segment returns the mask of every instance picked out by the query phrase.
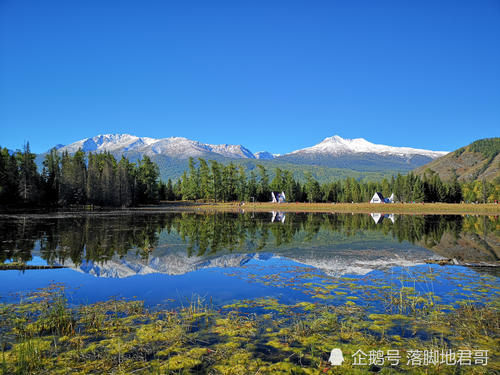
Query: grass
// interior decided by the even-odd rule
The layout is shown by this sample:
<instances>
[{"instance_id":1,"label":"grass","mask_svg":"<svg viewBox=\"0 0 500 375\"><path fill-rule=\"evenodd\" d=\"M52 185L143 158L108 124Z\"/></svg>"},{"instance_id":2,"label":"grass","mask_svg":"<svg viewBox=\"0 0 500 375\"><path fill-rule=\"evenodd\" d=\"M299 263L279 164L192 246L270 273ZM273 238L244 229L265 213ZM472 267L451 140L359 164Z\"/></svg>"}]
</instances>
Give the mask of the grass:
<instances>
[{"instance_id":1,"label":"grass","mask_svg":"<svg viewBox=\"0 0 500 375\"><path fill-rule=\"evenodd\" d=\"M487 374L499 372L500 316L498 298L480 303L481 298L473 293L457 303L455 307L440 304L439 299L430 293L422 294L410 287L359 286L369 295L385 304L383 313L372 313L352 300L336 306L323 303L324 299L285 305L275 299L263 298L241 301L217 309L199 298L194 298L187 304L175 309L148 310L141 301L112 300L71 308L64 296L64 289L60 284L31 293L22 303L0 305L1 360L0 374L64 374L68 373L89 374L99 373L142 374L365 374L368 370L385 374ZM490 350L488 366L476 365L466 366L442 364L418 365L408 364L405 359L394 365L383 356L384 364L353 366L352 357L358 349L364 352L398 350L403 359L414 350L435 350ZM315 283L302 284L312 293L325 296L335 293L336 288L354 287L349 279L337 279L320 287ZM342 366L333 367L327 362L331 348L340 348L346 360ZM480 288L487 284L481 280Z\"/></svg>"},{"instance_id":2,"label":"grass","mask_svg":"<svg viewBox=\"0 0 500 375\"><path fill-rule=\"evenodd\" d=\"M344 213L368 213L377 212L407 214L482 214L487 215L496 214L500 214L500 205L492 203L486 204L466 204L430 203L409 203L381 204L359 203L282 203L258 202L254 203L246 201L243 205L239 202L219 203L170 202L164 202L161 208L169 208L185 210L228 211L239 211L243 210L247 211L264 212L274 211L289 212L321 212Z\"/></svg>"},{"instance_id":3,"label":"grass","mask_svg":"<svg viewBox=\"0 0 500 375\"><path fill-rule=\"evenodd\" d=\"M57 265L28 265L24 263L20 262L1 263L0 261L0 270L24 270L45 269L55 269L66 268L68 267Z\"/></svg>"}]
</instances>

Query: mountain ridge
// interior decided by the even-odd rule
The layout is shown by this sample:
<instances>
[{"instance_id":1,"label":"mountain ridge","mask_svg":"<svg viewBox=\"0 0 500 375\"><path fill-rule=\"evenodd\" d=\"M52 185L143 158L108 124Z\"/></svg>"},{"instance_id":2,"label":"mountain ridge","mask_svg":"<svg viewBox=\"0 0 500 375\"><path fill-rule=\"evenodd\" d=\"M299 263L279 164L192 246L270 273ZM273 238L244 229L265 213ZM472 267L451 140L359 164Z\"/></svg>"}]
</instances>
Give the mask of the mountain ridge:
<instances>
[{"instance_id":1,"label":"mountain ridge","mask_svg":"<svg viewBox=\"0 0 500 375\"><path fill-rule=\"evenodd\" d=\"M447 181L452 179L455 175L459 181L464 182L484 179L490 181L500 178L500 136L493 138L488 138L477 140L466 146L460 148L440 158L434 160L416 169L415 172L418 175L423 175L429 170L437 173L441 179Z\"/></svg>"},{"instance_id":2,"label":"mountain ridge","mask_svg":"<svg viewBox=\"0 0 500 375\"><path fill-rule=\"evenodd\" d=\"M271 173L277 168L290 170L298 180L304 181L308 172L320 182L351 177L361 180L369 180L373 181L388 178L397 173L406 173L433 160L440 152L436 151L397 147L373 144L361 138L351 140L336 136L327 138L315 146L280 155L266 151L252 152L242 145L218 144L207 144L181 137L155 138L138 136L127 134L102 134L80 140L64 146L58 145L57 151L73 153L81 149L86 152L109 152L119 159L123 155L133 162L140 160L145 154L160 167L160 176L163 180L179 178L188 167L188 161L190 157L216 161L225 164L230 162L243 167L248 171L255 170L259 164L265 166ZM45 154L38 154L36 161L40 168ZM349 147L344 145L358 145L363 143L364 147ZM323 148L317 152L309 152L315 147ZM325 142L330 144L329 150L324 151Z\"/></svg>"},{"instance_id":3,"label":"mountain ridge","mask_svg":"<svg viewBox=\"0 0 500 375\"><path fill-rule=\"evenodd\" d=\"M139 137L134 135L117 133L115 134L102 134L77 141L65 146L57 145L58 151L76 152L80 148L85 152L122 151L135 151L142 152L148 155L157 154L175 155L180 158L194 156L200 153L211 152L227 157L257 159L270 159L303 153L341 154L352 153L368 153L402 155L420 155L435 158L445 155L447 151L436 151L406 147L397 147L372 143L363 138L346 139L336 135L327 138L315 145L280 155L265 151L260 151L254 154L247 148L242 145L222 144L208 144L182 137L153 138L149 137Z\"/></svg>"}]
</instances>

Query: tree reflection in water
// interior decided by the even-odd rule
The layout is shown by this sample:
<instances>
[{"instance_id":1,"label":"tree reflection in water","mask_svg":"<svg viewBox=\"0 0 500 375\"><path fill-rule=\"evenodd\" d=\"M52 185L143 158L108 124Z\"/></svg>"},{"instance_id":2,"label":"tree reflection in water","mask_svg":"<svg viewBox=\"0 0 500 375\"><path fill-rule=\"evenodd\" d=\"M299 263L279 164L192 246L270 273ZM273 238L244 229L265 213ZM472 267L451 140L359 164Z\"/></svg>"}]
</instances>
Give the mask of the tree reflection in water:
<instances>
[{"instance_id":1,"label":"tree reflection in water","mask_svg":"<svg viewBox=\"0 0 500 375\"><path fill-rule=\"evenodd\" d=\"M160 243L160 239L174 235L180 237L185 244L189 256L208 256L221 251L232 252L258 252L268 246L294 245L294 241L302 244L310 242L329 244L332 240L331 234L339 234L346 238L356 236L363 232L380 233L400 242L405 241L438 251L454 251L456 257L466 257L469 248L480 254L481 260L498 261L499 255L500 221L498 217L487 216L431 215L424 216L402 215L382 219L374 214L339 214L317 213L287 214L279 213L182 213L136 213L116 215L83 215L64 217L13 216L0 218L0 262L11 261L31 261L33 250L39 250L41 257L49 264L59 263L63 265L66 259L78 266L83 261L106 262L116 255L121 256L134 252L145 259Z\"/></svg>"}]
</instances>

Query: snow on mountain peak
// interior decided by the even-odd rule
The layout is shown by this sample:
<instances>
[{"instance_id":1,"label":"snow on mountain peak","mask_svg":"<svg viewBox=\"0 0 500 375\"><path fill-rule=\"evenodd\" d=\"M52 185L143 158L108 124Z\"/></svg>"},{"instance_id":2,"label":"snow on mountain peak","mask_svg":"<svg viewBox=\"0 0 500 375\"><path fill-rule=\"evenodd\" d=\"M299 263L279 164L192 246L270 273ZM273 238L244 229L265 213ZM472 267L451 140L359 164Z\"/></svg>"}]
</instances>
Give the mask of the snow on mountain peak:
<instances>
[{"instance_id":1,"label":"snow on mountain peak","mask_svg":"<svg viewBox=\"0 0 500 375\"><path fill-rule=\"evenodd\" d=\"M158 138L140 137L128 134L101 134L94 137L84 139L58 149L62 152L66 151L73 153L81 149L86 152L119 152L135 151L150 156L161 154L176 158L185 159L191 157L204 157L208 154L213 153L224 157L235 158L270 160L281 155L264 151L253 153L242 145L218 144L207 144L181 137ZM371 143L363 138L345 139L338 135L334 135L313 146L292 152L288 155L299 154L318 154L339 155L357 153L372 153L384 155L394 155L408 157L414 155L419 155L436 158L444 155L448 152L417 149L406 147L395 147Z\"/></svg>"},{"instance_id":2,"label":"snow on mountain peak","mask_svg":"<svg viewBox=\"0 0 500 375\"><path fill-rule=\"evenodd\" d=\"M334 136L326 138L317 145L292 152L291 154L302 153L344 154L353 153L370 153L394 155L421 155L428 156L432 158L436 158L449 153L444 151L435 151L405 147L395 147L372 143L363 138L345 139L335 134Z\"/></svg>"},{"instance_id":3,"label":"snow on mountain peak","mask_svg":"<svg viewBox=\"0 0 500 375\"><path fill-rule=\"evenodd\" d=\"M252 152L241 145L220 144L220 145L205 144L182 137L173 137L158 139L146 137L139 137L128 134L103 134L81 140L61 148L60 152L67 151L72 153L81 149L85 152L101 152L108 151L115 152L135 151L143 153L150 156L158 154L166 155L179 158L198 157L208 153L215 153L225 157L240 158L255 158Z\"/></svg>"},{"instance_id":4,"label":"snow on mountain peak","mask_svg":"<svg viewBox=\"0 0 500 375\"><path fill-rule=\"evenodd\" d=\"M269 152L265 151L259 151L254 154L257 159L265 160L269 160L274 159L276 155L273 154Z\"/></svg>"},{"instance_id":5,"label":"snow on mountain peak","mask_svg":"<svg viewBox=\"0 0 500 375\"><path fill-rule=\"evenodd\" d=\"M123 150L125 151L132 148L153 143L156 139L145 137L139 137L127 134L101 134L96 136L78 141L66 146L60 148L59 151L77 152L80 148L85 152L97 152Z\"/></svg>"}]
</instances>

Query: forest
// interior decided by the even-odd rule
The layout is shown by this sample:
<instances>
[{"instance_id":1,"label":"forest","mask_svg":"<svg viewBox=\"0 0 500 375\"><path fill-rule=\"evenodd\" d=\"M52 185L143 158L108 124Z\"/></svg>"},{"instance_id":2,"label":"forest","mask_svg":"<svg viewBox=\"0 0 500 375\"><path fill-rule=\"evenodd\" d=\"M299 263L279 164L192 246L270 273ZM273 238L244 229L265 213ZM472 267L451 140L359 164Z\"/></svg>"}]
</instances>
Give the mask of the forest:
<instances>
[{"instance_id":1,"label":"forest","mask_svg":"<svg viewBox=\"0 0 500 375\"><path fill-rule=\"evenodd\" d=\"M86 154L81 150L70 156L67 152L60 154L54 148L45 156L41 173L39 173L35 160L35 154L30 152L29 142L23 150L12 154L5 148L0 150L0 205L15 206L66 206L75 205L120 206L132 206L140 204L158 203L159 172L157 167L146 155L137 163L131 163L123 156L118 162L111 153Z\"/></svg>"},{"instance_id":2,"label":"forest","mask_svg":"<svg viewBox=\"0 0 500 375\"><path fill-rule=\"evenodd\" d=\"M212 160L190 158L188 170L176 181L159 181L159 167L147 156L133 163L123 156L118 160L110 153L85 153L81 150L73 154L59 153L55 148L46 154L41 172L37 167L34 154L27 143L22 151L10 152L6 148L0 149L0 206L52 206L91 205L105 207L126 207L144 204L157 204L161 200L175 201L180 200L214 202L249 201L269 202L273 191L284 192L288 202L368 202L376 191L387 197L394 193L395 202L437 202L456 203L464 201L486 203L500 200L500 185L481 180L460 184L455 176L450 182L443 182L437 173L429 170L421 177L412 173L385 178L378 182L358 180L354 178L337 179L321 184L306 172L305 181L299 181L291 171L278 168L271 171L259 164L255 170L246 171L244 167L232 163L225 164Z\"/></svg>"},{"instance_id":3,"label":"forest","mask_svg":"<svg viewBox=\"0 0 500 375\"><path fill-rule=\"evenodd\" d=\"M287 201L293 202L333 202L350 203L369 202L375 192L381 192L386 198L394 192L395 202L435 202L458 203L462 201L487 203L500 199L500 185L480 180L463 184L459 183L456 176L449 182L442 181L437 173L429 170L421 177L412 173L394 176L390 179L385 178L379 182L361 181L351 177L336 180L321 184L310 175L306 173L305 181L298 181L291 171L278 168L271 172L259 164L258 168L247 173L243 167L236 167L232 162L225 165L213 160L207 161L199 157L197 162L191 157L188 169L178 181L173 185L171 181L161 187L162 194L169 200L195 200L221 202L240 201L257 201L266 202L271 201L271 191L284 191Z\"/></svg>"}]
</instances>

